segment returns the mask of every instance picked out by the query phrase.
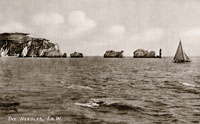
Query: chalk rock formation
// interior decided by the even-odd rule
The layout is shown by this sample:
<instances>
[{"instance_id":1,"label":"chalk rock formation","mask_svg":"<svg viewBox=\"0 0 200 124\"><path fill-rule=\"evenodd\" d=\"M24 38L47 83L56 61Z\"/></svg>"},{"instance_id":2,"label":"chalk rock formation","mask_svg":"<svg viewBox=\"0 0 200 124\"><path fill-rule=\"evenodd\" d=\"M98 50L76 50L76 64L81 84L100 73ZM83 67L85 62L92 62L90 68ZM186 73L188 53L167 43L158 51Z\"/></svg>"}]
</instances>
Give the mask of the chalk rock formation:
<instances>
[{"instance_id":1,"label":"chalk rock formation","mask_svg":"<svg viewBox=\"0 0 200 124\"><path fill-rule=\"evenodd\" d=\"M0 34L0 51L1 55L6 56L10 56L29 57L61 57L63 56L60 51L59 48L58 44L53 43L46 39L33 36L27 33L4 33Z\"/></svg>"},{"instance_id":2,"label":"chalk rock formation","mask_svg":"<svg viewBox=\"0 0 200 124\"><path fill-rule=\"evenodd\" d=\"M70 56L72 58L82 58L83 56L83 54L82 53L74 52L75 53L71 53Z\"/></svg>"},{"instance_id":3,"label":"chalk rock formation","mask_svg":"<svg viewBox=\"0 0 200 124\"><path fill-rule=\"evenodd\" d=\"M133 52L133 57L136 58L155 58L155 51L152 51L148 52L147 50L141 49L137 49L137 50Z\"/></svg>"},{"instance_id":4,"label":"chalk rock formation","mask_svg":"<svg viewBox=\"0 0 200 124\"><path fill-rule=\"evenodd\" d=\"M64 53L62 57L67 58L67 53Z\"/></svg>"},{"instance_id":5,"label":"chalk rock formation","mask_svg":"<svg viewBox=\"0 0 200 124\"><path fill-rule=\"evenodd\" d=\"M106 51L105 55L104 53L104 58L123 58L123 53L124 51L123 50L119 52L114 51L112 50L108 50L110 51Z\"/></svg>"}]
</instances>

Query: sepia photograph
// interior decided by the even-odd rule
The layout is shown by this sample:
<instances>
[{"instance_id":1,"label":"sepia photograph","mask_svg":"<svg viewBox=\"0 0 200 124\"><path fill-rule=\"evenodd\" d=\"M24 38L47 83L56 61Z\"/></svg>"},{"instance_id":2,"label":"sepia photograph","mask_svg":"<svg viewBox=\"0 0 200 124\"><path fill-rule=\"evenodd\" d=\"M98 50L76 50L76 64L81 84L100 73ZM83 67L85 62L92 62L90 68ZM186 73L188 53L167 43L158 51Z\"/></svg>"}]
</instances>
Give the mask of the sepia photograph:
<instances>
[{"instance_id":1,"label":"sepia photograph","mask_svg":"<svg viewBox=\"0 0 200 124\"><path fill-rule=\"evenodd\" d=\"M0 124L200 124L200 0L0 0Z\"/></svg>"}]
</instances>

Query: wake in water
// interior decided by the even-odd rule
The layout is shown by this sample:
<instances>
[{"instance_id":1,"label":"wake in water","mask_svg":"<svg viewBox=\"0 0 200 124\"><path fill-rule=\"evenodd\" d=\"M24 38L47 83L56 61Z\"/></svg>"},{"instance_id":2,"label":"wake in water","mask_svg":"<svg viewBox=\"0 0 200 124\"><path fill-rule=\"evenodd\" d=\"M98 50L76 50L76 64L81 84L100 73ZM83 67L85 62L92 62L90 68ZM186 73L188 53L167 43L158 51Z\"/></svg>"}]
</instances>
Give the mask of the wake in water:
<instances>
[{"instance_id":1,"label":"wake in water","mask_svg":"<svg viewBox=\"0 0 200 124\"><path fill-rule=\"evenodd\" d=\"M92 99L88 101L90 102L84 103L75 103L75 105L79 105L81 106L94 108L101 107L108 107L115 108L121 110L130 110L134 109L135 111L135 108L139 108L141 109L140 107L134 106L131 104L129 104L133 101L122 100L113 98L102 98L100 99Z\"/></svg>"}]
</instances>

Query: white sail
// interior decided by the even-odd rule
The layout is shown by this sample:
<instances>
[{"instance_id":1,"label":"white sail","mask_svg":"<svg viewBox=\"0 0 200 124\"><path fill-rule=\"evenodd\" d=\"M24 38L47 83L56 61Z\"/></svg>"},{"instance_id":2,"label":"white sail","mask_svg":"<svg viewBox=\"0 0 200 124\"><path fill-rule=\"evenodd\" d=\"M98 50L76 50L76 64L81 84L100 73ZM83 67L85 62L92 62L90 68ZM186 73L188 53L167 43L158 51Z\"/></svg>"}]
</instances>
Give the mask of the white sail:
<instances>
[{"instance_id":1,"label":"white sail","mask_svg":"<svg viewBox=\"0 0 200 124\"><path fill-rule=\"evenodd\" d=\"M175 55L173 60L175 61L173 62L190 62L190 60L186 53L184 52L182 46L181 41L180 41Z\"/></svg>"},{"instance_id":2,"label":"white sail","mask_svg":"<svg viewBox=\"0 0 200 124\"><path fill-rule=\"evenodd\" d=\"M186 62L190 62L191 60L190 59L184 51L184 58Z\"/></svg>"}]
</instances>

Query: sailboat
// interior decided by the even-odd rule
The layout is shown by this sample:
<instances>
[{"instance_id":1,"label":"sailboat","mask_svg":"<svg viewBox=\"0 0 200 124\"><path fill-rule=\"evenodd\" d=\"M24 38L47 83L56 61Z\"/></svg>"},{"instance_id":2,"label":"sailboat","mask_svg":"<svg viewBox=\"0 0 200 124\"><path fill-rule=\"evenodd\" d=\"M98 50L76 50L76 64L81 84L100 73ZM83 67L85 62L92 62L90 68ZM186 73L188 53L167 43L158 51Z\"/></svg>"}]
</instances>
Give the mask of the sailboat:
<instances>
[{"instance_id":1,"label":"sailboat","mask_svg":"<svg viewBox=\"0 0 200 124\"><path fill-rule=\"evenodd\" d=\"M173 59L173 62L178 63L191 62L190 58L189 58L185 52L183 50L181 40L180 40L176 53Z\"/></svg>"}]
</instances>

